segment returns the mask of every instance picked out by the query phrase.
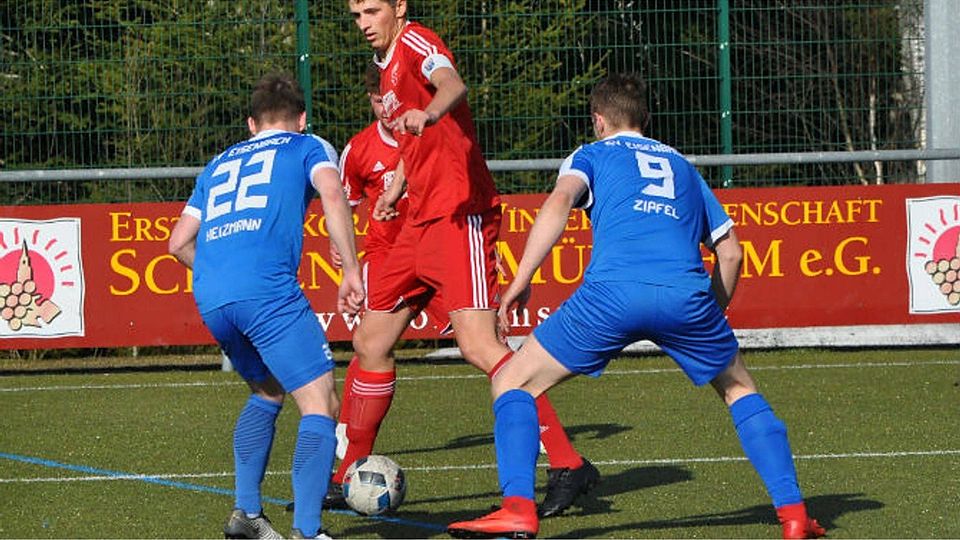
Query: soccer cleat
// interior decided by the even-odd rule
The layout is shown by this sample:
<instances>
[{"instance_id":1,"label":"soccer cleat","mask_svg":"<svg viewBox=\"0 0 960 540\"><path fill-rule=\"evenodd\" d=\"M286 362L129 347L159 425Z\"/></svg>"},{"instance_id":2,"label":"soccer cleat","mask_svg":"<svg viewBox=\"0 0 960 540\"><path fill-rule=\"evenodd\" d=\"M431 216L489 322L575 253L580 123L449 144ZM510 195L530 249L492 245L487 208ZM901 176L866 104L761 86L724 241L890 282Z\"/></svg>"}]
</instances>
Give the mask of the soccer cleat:
<instances>
[{"instance_id":1,"label":"soccer cleat","mask_svg":"<svg viewBox=\"0 0 960 540\"><path fill-rule=\"evenodd\" d=\"M447 533L456 538L495 538L528 539L535 538L539 528L539 524L533 501L519 497L506 497L500 509L474 520L457 522L450 524L447 529Z\"/></svg>"},{"instance_id":2,"label":"soccer cleat","mask_svg":"<svg viewBox=\"0 0 960 540\"><path fill-rule=\"evenodd\" d=\"M343 492L342 484L331 481L328 485L328 489L322 502L322 509L339 510L346 510L350 508L346 502ZM294 502L291 502L286 505L285 510L291 513L294 509Z\"/></svg>"},{"instance_id":3,"label":"soccer cleat","mask_svg":"<svg viewBox=\"0 0 960 540\"><path fill-rule=\"evenodd\" d=\"M250 519L243 510L238 509L234 509L231 513L223 529L225 539L283 539L282 535L273 528L269 519L262 513L258 516Z\"/></svg>"},{"instance_id":4,"label":"soccer cleat","mask_svg":"<svg viewBox=\"0 0 960 540\"><path fill-rule=\"evenodd\" d=\"M819 538L826 535L826 530L814 519L808 518L804 520L797 519L782 521L782 531L784 540L805 539L812 539Z\"/></svg>"},{"instance_id":5,"label":"soccer cleat","mask_svg":"<svg viewBox=\"0 0 960 540\"><path fill-rule=\"evenodd\" d=\"M332 481L329 484L327 492L322 503L322 508L326 509L343 510L349 509L343 491L343 485Z\"/></svg>"},{"instance_id":6,"label":"soccer cleat","mask_svg":"<svg viewBox=\"0 0 960 540\"><path fill-rule=\"evenodd\" d=\"M803 539L813 539L821 537L826 534L826 530L815 520L809 517L807 513L805 504L802 502L781 506L776 509L778 518L782 526L782 532L784 540Z\"/></svg>"},{"instance_id":7,"label":"soccer cleat","mask_svg":"<svg viewBox=\"0 0 960 540\"><path fill-rule=\"evenodd\" d=\"M589 492L600 480L599 471L587 459L583 458L583 464L576 469L562 468L548 469L548 481L546 493L542 503L538 506L538 515L542 518L561 515L566 509L570 507L579 495Z\"/></svg>"},{"instance_id":8,"label":"soccer cleat","mask_svg":"<svg viewBox=\"0 0 960 540\"><path fill-rule=\"evenodd\" d=\"M304 536L302 532L296 528L292 528L290 538L293 539L305 539L309 538L321 540L332 540L332 537L325 531L321 529L316 536L310 537Z\"/></svg>"}]
</instances>

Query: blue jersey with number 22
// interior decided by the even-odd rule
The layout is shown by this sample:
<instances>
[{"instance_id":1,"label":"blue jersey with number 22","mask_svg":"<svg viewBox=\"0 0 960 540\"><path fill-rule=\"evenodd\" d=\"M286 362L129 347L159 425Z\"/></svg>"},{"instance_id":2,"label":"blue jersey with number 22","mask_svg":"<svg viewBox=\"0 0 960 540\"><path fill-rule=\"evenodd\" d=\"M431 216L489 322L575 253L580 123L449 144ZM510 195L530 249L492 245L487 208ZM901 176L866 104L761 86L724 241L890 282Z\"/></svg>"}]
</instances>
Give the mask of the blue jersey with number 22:
<instances>
[{"instance_id":1,"label":"blue jersey with number 22","mask_svg":"<svg viewBox=\"0 0 960 540\"><path fill-rule=\"evenodd\" d=\"M304 218L308 204L316 192L310 180L318 168L328 167L337 170L337 156L332 146L319 137L269 129L251 139L234 145L210 161L198 178L184 212L200 220L193 271L193 287L198 309L202 313L235 301L268 298L284 298L301 292L296 276L301 257Z\"/></svg>"},{"instance_id":2,"label":"blue jersey with number 22","mask_svg":"<svg viewBox=\"0 0 960 540\"><path fill-rule=\"evenodd\" d=\"M708 290L711 284L704 268L700 247L701 241L710 247L731 228L733 223L696 169L673 148L635 132L622 132L579 148L563 162L559 175L574 175L586 183L589 192L580 203L592 221L594 247L584 281L607 282L635 282Z\"/></svg>"}]
</instances>

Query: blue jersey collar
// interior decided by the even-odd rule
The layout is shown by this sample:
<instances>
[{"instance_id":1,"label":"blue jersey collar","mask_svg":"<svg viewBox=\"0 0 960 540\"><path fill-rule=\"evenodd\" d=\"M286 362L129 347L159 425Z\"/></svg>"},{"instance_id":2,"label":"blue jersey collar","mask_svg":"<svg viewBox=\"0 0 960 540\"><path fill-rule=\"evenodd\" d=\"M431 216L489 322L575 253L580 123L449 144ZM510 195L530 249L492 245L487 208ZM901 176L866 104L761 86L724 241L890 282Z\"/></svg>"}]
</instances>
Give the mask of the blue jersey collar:
<instances>
[{"instance_id":1,"label":"blue jersey collar","mask_svg":"<svg viewBox=\"0 0 960 540\"><path fill-rule=\"evenodd\" d=\"M642 133L635 131L627 130L625 131L620 131L606 137L600 140L606 140L622 136L629 137L642 138L646 138Z\"/></svg>"},{"instance_id":2,"label":"blue jersey collar","mask_svg":"<svg viewBox=\"0 0 960 540\"><path fill-rule=\"evenodd\" d=\"M249 140L257 140L273 136L278 134L285 133L294 133L279 129L268 129L260 132L250 138Z\"/></svg>"}]
</instances>

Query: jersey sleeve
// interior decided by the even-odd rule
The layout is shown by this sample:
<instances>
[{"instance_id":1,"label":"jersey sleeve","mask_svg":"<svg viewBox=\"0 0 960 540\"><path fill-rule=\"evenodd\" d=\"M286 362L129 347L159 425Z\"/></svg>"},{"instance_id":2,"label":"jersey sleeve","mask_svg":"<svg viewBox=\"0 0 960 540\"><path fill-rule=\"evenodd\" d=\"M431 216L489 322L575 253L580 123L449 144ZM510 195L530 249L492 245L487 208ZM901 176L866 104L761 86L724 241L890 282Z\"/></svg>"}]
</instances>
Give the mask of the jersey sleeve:
<instances>
[{"instance_id":1,"label":"jersey sleeve","mask_svg":"<svg viewBox=\"0 0 960 540\"><path fill-rule=\"evenodd\" d=\"M704 237L700 240L711 249L715 242L725 235L733 226L733 221L726 212L721 204L700 174L691 166L699 183L702 197L704 201L704 210L706 215Z\"/></svg>"},{"instance_id":2,"label":"jersey sleeve","mask_svg":"<svg viewBox=\"0 0 960 540\"><path fill-rule=\"evenodd\" d=\"M311 145L306 155L305 164L305 170L308 171L308 180L312 185L312 180L317 170L321 168L331 168L339 174L338 159L337 153L333 146L325 140L315 135L310 135L315 144Z\"/></svg>"},{"instance_id":3,"label":"jersey sleeve","mask_svg":"<svg viewBox=\"0 0 960 540\"><path fill-rule=\"evenodd\" d=\"M193 190L181 214L185 214L201 220L205 203L207 196L207 191L203 179L208 176L211 165L209 162L200 175L197 176Z\"/></svg>"},{"instance_id":4,"label":"jersey sleeve","mask_svg":"<svg viewBox=\"0 0 960 540\"><path fill-rule=\"evenodd\" d=\"M405 45L408 52L420 69L421 74L426 82L430 82L431 75L438 69L445 67L456 70L452 54L443 42L437 35L423 27L417 27L406 31L401 38L401 42Z\"/></svg>"},{"instance_id":5,"label":"jersey sleeve","mask_svg":"<svg viewBox=\"0 0 960 540\"><path fill-rule=\"evenodd\" d=\"M574 208L589 208L593 202L593 167L584 150L584 146L580 146L564 160L559 170L558 177L565 176L574 176L582 180L586 186L587 190L581 199L575 202Z\"/></svg>"},{"instance_id":6,"label":"jersey sleeve","mask_svg":"<svg viewBox=\"0 0 960 540\"><path fill-rule=\"evenodd\" d=\"M340 176L346 197L351 207L359 205L364 200L364 185L359 156L354 150L356 140L352 139L344 148L340 158Z\"/></svg>"}]
</instances>

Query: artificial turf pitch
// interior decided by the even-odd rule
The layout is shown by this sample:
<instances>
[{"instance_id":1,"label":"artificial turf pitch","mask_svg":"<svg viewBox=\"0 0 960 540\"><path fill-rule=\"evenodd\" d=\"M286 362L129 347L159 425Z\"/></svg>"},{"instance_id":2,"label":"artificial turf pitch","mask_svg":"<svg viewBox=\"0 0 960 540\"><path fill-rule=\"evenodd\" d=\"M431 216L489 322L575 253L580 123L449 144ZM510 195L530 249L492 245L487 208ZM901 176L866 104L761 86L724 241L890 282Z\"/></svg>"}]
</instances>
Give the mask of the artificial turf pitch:
<instances>
[{"instance_id":1,"label":"artificial turf pitch","mask_svg":"<svg viewBox=\"0 0 960 540\"><path fill-rule=\"evenodd\" d=\"M161 370L58 373L11 373L0 377L0 538L217 538L232 504L232 427L248 391L235 374L216 370ZM828 530L829 538L960 538L960 351L953 349L901 349L834 351L804 349L745 353L762 391L788 426L800 481L811 512ZM577 448L601 470L603 482L564 516L541 522L541 538L771 538L780 532L762 485L743 455L726 410L710 387L695 389L665 356L652 355L615 360L600 380L577 378L554 389L550 395ZM446 523L479 515L499 501L491 433L492 421L487 379L461 362L401 362L396 396L375 451L393 457L405 470L409 484L406 500L397 514L380 520L342 512L324 513L324 526L336 538L443 538ZM289 474L298 415L291 400L280 416L272 458L264 484L265 509L280 532L288 533L292 519L283 506L292 499ZM546 483L544 467L538 473L538 489Z\"/></svg>"}]
</instances>

